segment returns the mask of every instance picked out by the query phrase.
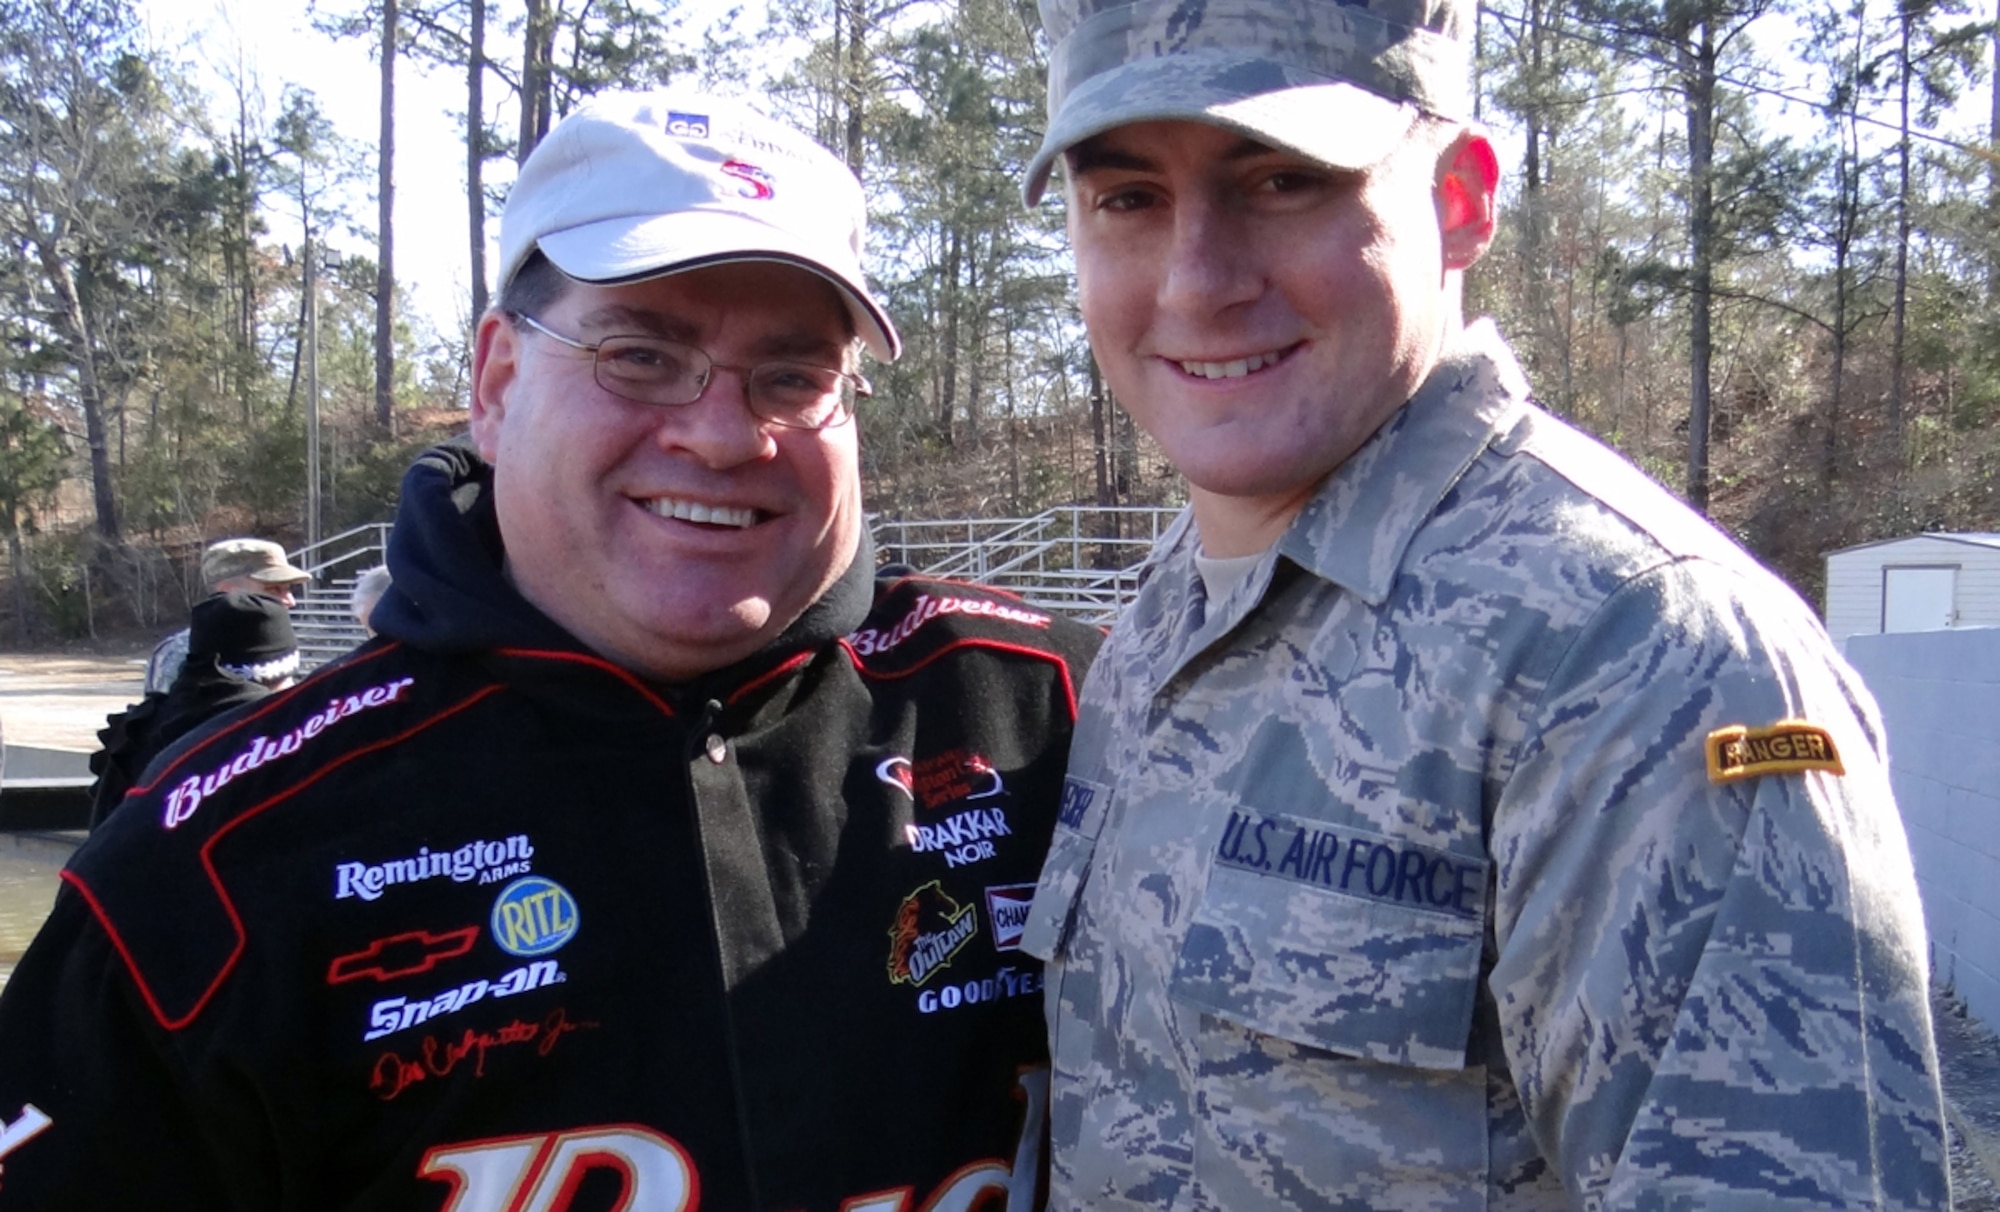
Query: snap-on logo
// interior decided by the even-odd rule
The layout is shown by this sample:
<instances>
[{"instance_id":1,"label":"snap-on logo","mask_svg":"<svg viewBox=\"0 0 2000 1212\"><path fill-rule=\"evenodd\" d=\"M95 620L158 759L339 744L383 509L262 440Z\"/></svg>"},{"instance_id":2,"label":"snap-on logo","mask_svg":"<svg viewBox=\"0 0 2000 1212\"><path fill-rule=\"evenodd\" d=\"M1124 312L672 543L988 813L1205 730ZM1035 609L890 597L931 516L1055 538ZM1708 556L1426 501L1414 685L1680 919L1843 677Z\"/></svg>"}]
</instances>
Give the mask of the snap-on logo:
<instances>
[{"instance_id":1,"label":"snap-on logo","mask_svg":"<svg viewBox=\"0 0 2000 1212\"><path fill-rule=\"evenodd\" d=\"M540 960L511 970L495 979L477 979L444 991L430 998L413 1001L403 997L393 997L376 1002L370 1009L368 1026L362 1040L372 1041L456 1012L484 999L508 997L566 981L566 977L555 960Z\"/></svg>"},{"instance_id":2,"label":"snap-on logo","mask_svg":"<svg viewBox=\"0 0 2000 1212\"><path fill-rule=\"evenodd\" d=\"M275 740L265 736L254 737L249 745L224 764L204 775L190 775L167 795L163 818L164 827L170 830L185 822L207 798L237 777L280 758L289 757L299 752L304 743L341 721L363 711L377 708L392 702L415 681L408 677L342 698L331 699L326 707Z\"/></svg>"},{"instance_id":3,"label":"snap-on logo","mask_svg":"<svg viewBox=\"0 0 2000 1212\"><path fill-rule=\"evenodd\" d=\"M852 633L847 640L858 655L867 656L885 653L900 645L926 623L938 616L956 613L994 618L1038 628L1047 628L1051 616L1025 608L986 600L953 596L935 597L925 593L919 595L913 608L893 626L885 630L870 628Z\"/></svg>"},{"instance_id":4,"label":"snap-on logo","mask_svg":"<svg viewBox=\"0 0 2000 1212\"><path fill-rule=\"evenodd\" d=\"M516 880L503 889L493 907L490 924L494 940L507 953L524 958L545 955L563 947L577 932L579 921L576 903L568 890L543 876L528 876Z\"/></svg>"},{"instance_id":5,"label":"snap-on logo","mask_svg":"<svg viewBox=\"0 0 2000 1212\"><path fill-rule=\"evenodd\" d=\"M960 905L942 890L940 882L932 880L903 899L890 933L891 944L888 971L891 982L921 986L940 970L946 968L977 932L977 915L975 905Z\"/></svg>"}]
</instances>

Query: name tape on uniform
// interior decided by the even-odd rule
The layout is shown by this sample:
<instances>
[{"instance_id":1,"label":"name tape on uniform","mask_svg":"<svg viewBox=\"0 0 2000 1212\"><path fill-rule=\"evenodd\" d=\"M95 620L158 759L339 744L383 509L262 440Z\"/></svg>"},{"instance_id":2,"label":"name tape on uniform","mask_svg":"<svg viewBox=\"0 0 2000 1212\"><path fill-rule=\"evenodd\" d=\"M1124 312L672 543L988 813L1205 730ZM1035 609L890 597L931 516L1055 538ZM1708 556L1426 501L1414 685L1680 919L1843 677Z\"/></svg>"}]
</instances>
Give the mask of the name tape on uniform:
<instances>
[{"instance_id":1,"label":"name tape on uniform","mask_svg":"<svg viewBox=\"0 0 2000 1212\"><path fill-rule=\"evenodd\" d=\"M1251 873L1284 879L1373 901L1469 919L1483 915L1489 863L1482 857L1469 857L1409 841L1360 832L1331 823L1249 811L1232 811L1215 851L1216 862Z\"/></svg>"}]
</instances>

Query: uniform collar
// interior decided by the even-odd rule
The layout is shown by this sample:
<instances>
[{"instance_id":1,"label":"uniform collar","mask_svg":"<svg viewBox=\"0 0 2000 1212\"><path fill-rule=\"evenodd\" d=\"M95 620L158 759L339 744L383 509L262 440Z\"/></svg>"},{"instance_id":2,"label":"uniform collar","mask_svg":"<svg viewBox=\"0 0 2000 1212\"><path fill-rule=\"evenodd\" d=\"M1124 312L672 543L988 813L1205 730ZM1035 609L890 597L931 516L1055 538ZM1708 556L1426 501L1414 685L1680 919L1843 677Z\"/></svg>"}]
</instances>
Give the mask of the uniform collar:
<instances>
[{"instance_id":1,"label":"uniform collar","mask_svg":"<svg viewBox=\"0 0 2000 1212\"><path fill-rule=\"evenodd\" d=\"M1406 550L1445 496L1513 415L1528 405L1528 385L1520 367L1490 320L1480 319L1460 332L1412 398L1358 451L1331 474L1276 543L1275 550L1304 569L1378 606L1386 600Z\"/></svg>"}]
</instances>

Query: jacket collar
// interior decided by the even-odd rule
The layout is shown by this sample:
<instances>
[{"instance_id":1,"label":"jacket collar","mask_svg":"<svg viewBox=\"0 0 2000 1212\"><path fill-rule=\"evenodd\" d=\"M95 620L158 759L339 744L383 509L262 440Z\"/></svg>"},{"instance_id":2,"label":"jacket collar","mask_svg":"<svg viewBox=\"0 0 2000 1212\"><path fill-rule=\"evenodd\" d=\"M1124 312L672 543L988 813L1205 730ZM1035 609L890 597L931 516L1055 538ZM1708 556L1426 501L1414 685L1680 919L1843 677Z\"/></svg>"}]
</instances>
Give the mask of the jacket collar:
<instances>
[{"instance_id":1,"label":"jacket collar","mask_svg":"<svg viewBox=\"0 0 2000 1212\"><path fill-rule=\"evenodd\" d=\"M407 471L387 557L393 582L371 618L380 633L415 647L442 653L481 653L503 648L590 654L588 648L521 596L504 576L504 553L492 494L492 470L463 439L427 450ZM671 688L676 696L715 695L859 628L866 617L873 595L873 544L864 529L854 558L842 576L771 644L739 663Z\"/></svg>"}]
</instances>

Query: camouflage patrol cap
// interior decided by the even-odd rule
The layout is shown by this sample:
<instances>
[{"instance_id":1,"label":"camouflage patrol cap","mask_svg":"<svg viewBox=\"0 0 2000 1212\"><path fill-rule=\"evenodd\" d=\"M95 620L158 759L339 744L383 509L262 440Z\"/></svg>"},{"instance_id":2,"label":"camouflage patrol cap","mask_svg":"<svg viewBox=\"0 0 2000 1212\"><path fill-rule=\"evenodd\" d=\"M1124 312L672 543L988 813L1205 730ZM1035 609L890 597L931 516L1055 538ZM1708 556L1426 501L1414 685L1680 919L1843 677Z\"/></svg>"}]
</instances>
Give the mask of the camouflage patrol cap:
<instances>
[{"instance_id":1,"label":"camouflage patrol cap","mask_svg":"<svg viewBox=\"0 0 2000 1212\"><path fill-rule=\"evenodd\" d=\"M1363 168L1383 158L1409 130L1419 111L1457 120L1471 117L1471 39L1477 0L1042 0L1039 7L1051 44L1048 95L1049 129L1027 172L1023 195L1031 205L1041 197L1056 158L1076 143L1122 125L1157 120L1191 120L1214 124L1338 168Z\"/></svg>"},{"instance_id":2,"label":"camouflage patrol cap","mask_svg":"<svg viewBox=\"0 0 2000 1212\"><path fill-rule=\"evenodd\" d=\"M204 552L202 562L203 581L211 589L226 580L246 578L268 585L300 584L312 580L312 573L289 564L285 550L277 543L261 539L233 538L213 543Z\"/></svg>"}]
</instances>

